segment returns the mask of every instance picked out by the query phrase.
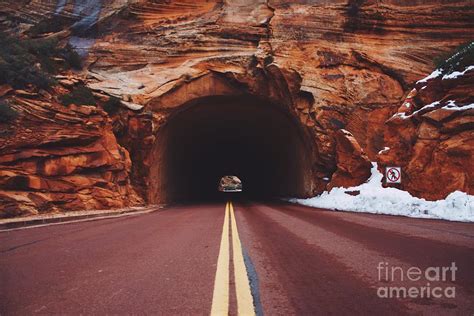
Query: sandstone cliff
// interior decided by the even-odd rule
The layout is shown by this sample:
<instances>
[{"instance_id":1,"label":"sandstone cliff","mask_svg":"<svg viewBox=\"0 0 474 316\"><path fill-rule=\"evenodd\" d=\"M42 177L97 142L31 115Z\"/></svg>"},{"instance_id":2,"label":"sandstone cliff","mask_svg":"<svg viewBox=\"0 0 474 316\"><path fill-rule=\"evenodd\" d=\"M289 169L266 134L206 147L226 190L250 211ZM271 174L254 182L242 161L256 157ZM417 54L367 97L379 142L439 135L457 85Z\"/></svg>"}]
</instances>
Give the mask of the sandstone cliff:
<instances>
[{"instance_id":1,"label":"sandstone cliff","mask_svg":"<svg viewBox=\"0 0 474 316\"><path fill-rule=\"evenodd\" d=\"M428 0L409 2L392 0L372 1L246 1L177 0L167 1L124 1L114 0L90 1L81 6L71 1L1 1L1 28L34 36L56 36L73 44L84 57L86 69L76 75L86 80L88 86L98 93L119 97L130 110L109 120L102 113L78 114L72 109L60 114L67 117L80 115L91 116L92 125L80 124L71 135L75 155L90 157L91 144L99 143L104 148L115 148L101 153L99 179L107 183L89 183L80 200L85 200L108 187L117 186L109 191L124 199L123 190L133 195L129 182L146 200L151 181L150 170L154 161L153 149L161 127L168 121L173 112L194 99L217 95L250 94L282 106L297 119L311 137L311 168L305 171L311 178L301 196L316 194L333 185L352 185L365 181L369 173L369 160L402 165L409 180L403 188L416 195L434 199L443 197L451 190L459 189L472 193L472 168L458 168L467 153L472 155L472 125L465 123L469 116L456 114L449 126L441 129L450 135L448 144L424 137L437 137L440 125L429 119L404 124L416 124L397 131L392 118L409 94L416 82L434 70L433 57L450 51L460 44L471 40L474 27L474 8L469 1L450 1ZM429 179L448 161L457 171L448 179L449 185L441 185L435 189L420 180L419 173L430 174ZM48 150L61 154L65 147L55 142L55 132L41 136ZM465 78L452 82L461 96L472 96L472 83ZM33 123L41 130L53 129L60 121L38 119ZM81 169L87 160L63 163L71 166L65 174L53 174L62 177ZM19 108L26 111L44 101L17 99ZM14 141L0 153L5 156L21 147L18 136L14 136ZM42 151L42 142L31 140L28 146L32 152ZM424 101L416 103L420 107L432 100L421 96L432 88L426 88L417 94ZM24 176L37 176L37 167L21 171ZM434 156L423 152L434 147L446 148ZM25 186L17 201L34 190ZM3 190L17 190L17 185L3 185ZM52 196L52 192L42 186L40 194ZM405 143L405 137L411 143L403 150L397 142ZM386 146L391 148L389 154L377 156ZM2 164L2 172L9 172L9 161ZM112 129L123 148L118 144L111 133ZM433 102L440 99L431 92ZM462 153L451 159L452 152ZM84 204L86 208L98 206ZM82 186L73 186L76 191Z\"/></svg>"},{"instance_id":2,"label":"sandstone cliff","mask_svg":"<svg viewBox=\"0 0 474 316\"><path fill-rule=\"evenodd\" d=\"M436 199L443 197L456 190L461 190L470 194L474 194L474 179L473 175L474 163L472 158L474 154L474 96L472 90L474 83L474 66L460 65L449 71L441 68L425 79L419 81L408 95L396 113L386 123L385 142L386 148L379 153L379 160L381 167L395 164L403 167L403 181L402 188L411 192L415 195L429 199ZM465 57L471 59L474 43L468 47L471 55Z\"/></svg>"},{"instance_id":3,"label":"sandstone cliff","mask_svg":"<svg viewBox=\"0 0 474 316\"><path fill-rule=\"evenodd\" d=\"M36 93L17 92L8 97L19 117L8 123L0 123L2 134L0 138L0 203L2 207L2 215L6 216L63 210L102 209L121 207L140 204L142 201L131 186L129 176L131 164L128 152L118 144L112 129L110 118L101 110L93 106L73 105L66 107L58 102L48 92ZM54 92L61 93L59 86Z\"/></svg>"}]
</instances>

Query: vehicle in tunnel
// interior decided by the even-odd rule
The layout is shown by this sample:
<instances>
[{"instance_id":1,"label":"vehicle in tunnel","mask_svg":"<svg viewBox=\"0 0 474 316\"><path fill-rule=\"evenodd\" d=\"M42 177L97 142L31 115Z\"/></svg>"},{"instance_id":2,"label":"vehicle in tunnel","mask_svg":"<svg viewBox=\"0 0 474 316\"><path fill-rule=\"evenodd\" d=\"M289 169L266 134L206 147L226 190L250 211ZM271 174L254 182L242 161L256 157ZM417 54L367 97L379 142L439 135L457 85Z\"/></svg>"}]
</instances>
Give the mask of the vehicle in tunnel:
<instances>
[{"instance_id":1,"label":"vehicle in tunnel","mask_svg":"<svg viewBox=\"0 0 474 316\"><path fill-rule=\"evenodd\" d=\"M237 176L230 175L226 175L221 178L218 185L218 191L223 192L241 192L243 191L243 187L242 182Z\"/></svg>"}]
</instances>

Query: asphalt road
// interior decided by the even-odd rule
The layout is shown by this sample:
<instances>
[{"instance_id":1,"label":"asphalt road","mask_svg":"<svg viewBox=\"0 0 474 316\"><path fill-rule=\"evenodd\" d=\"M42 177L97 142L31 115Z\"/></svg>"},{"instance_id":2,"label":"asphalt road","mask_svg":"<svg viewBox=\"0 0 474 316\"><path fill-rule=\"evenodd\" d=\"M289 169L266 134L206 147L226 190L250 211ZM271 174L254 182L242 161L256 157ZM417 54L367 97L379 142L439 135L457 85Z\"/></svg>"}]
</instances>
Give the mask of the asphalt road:
<instances>
[{"instance_id":1,"label":"asphalt road","mask_svg":"<svg viewBox=\"0 0 474 316\"><path fill-rule=\"evenodd\" d=\"M177 206L142 215L0 232L0 315L59 314L155 314L163 315L256 314L276 315L365 314L451 314L474 315L474 224L320 210L283 203L262 203L237 201L232 204L221 203Z\"/></svg>"}]
</instances>

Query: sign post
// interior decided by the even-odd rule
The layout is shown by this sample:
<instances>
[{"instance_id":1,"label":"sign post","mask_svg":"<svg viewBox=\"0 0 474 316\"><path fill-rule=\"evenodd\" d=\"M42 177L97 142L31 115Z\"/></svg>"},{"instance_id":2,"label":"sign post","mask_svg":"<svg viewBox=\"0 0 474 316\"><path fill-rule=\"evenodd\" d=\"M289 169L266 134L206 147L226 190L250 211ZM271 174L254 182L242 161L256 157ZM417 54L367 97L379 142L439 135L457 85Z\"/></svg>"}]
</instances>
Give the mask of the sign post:
<instances>
[{"instance_id":1,"label":"sign post","mask_svg":"<svg viewBox=\"0 0 474 316\"><path fill-rule=\"evenodd\" d=\"M389 184L401 183L401 168L399 167L386 167L385 175L386 179L386 183Z\"/></svg>"}]
</instances>

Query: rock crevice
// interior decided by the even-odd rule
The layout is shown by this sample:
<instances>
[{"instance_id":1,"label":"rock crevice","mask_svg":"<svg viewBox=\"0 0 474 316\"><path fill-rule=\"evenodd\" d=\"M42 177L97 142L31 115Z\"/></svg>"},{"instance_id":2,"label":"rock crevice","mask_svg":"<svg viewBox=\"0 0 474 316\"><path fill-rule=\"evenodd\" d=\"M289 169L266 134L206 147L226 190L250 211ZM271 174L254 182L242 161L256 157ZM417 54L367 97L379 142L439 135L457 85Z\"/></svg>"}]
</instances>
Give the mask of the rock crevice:
<instances>
[{"instance_id":1,"label":"rock crevice","mask_svg":"<svg viewBox=\"0 0 474 316\"><path fill-rule=\"evenodd\" d=\"M163 140L162 132L173 116L183 111L196 100L219 97L236 98L246 95L283 112L305 136L306 145L294 147L304 152L309 162L304 164L307 178L299 177L305 187L289 193L304 196L318 194L331 187L355 185L366 180L370 161L378 161L380 166L401 165L404 171L402 188L417 196L436 200L457 189L472 193L472 168L466 169L466 157L472 154L472 109L462 108L472 103L472 76L469 72L460 79L430 81L426 86L415 82L434 70L433 58L471 39L474 28L474 9L469 1L445 1L433 0L406 2L393 0L315 1L251 0L228 1L199 0L135 1L103 0L92 27L82 32L79 41L72 25L86 16L80 11L75 21L66 19L75 11L75 4L67 2L57 15L58 3L54 0L19 2L0 1L1 29L24 36L53 37L81 46L75 48L84 56L85 70L76 74L99 98L118 97L124 106L118 113L110 114L80 104L66 107L57 104L56 97L66 91L54 91L48 96L1 86L2 99L9 99L22 116L13 124L6 124L0 147L1 192L9 208L35 209L40 204L46 209L101 208L138 203L161 193L149 191L153 183L151 170L156 163L156 144ZM436 174L447 176L438 186L431 186ZM52 194L53 180L65 190ZM254 127L257 139L266 130ZM427 109L423 107L438 100L440 105ZM269 114L260 125L268 127ZM452 99L459 111L448 107Z\"/></svg>"}]
</instances>

